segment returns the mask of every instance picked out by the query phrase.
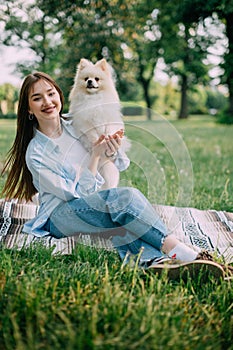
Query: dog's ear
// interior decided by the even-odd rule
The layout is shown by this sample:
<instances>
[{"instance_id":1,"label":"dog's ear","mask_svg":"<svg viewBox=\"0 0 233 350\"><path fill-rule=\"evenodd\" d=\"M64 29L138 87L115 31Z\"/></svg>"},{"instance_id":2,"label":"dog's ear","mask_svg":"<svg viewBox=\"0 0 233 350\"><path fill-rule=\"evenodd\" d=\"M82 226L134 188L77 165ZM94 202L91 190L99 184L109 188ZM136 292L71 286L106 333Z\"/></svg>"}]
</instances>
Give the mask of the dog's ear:
<instances>
[{"instance_id":1,"label":"dog's ear","mask_svg":"<svg viewBox=\"0 0 233 350\"><path fill-rule=\"evenodd\" d=\"M80 60L78 67L80 71L81 70L85 68L89 63L89 61L87 59L83 58Z\"/></svg>"},{"instance_id":2,"label":"dog's ear","mask_svg":"<svg viewBox=\"0 0 233 350\"><path fill-rule=\"evenodd\" d=\"M104 71L108 72L108 65L106 59L102 58L104 59L102 59L98 61L97 61L95 65L98 67L99 67Z\"/></svg>"}]
</instances>

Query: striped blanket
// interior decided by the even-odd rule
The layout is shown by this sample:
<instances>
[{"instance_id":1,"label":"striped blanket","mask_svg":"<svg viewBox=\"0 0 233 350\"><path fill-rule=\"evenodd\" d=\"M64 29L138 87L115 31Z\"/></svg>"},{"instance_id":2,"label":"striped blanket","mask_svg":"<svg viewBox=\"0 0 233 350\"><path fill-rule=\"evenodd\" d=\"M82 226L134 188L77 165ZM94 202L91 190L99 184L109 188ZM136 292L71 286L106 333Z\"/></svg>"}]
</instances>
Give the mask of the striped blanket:
<instances>
[{"instance_id":1,"label":"striped blanket","mask_svg":"<svg viewBox=\"0 0 233 350\"><path fill-rule=\"evenodd\" d=\"M186 208L158 205L154 205L155 209L161 217L167 226L169 233L173 233L179 239L187 244L199 247L210 252L214 252L219 256L223 258L226 263L233 263L233 213L223 211L209 210L200 210L192 208ZM96 238L92 235L84 235L82 234L72 237L57 239L51 237L37 238L35 236L22 233L22 227L24 222L34 217L38 210L38 206L32 203L28 204L18 203L14 201L8 201L0 200L0 241L2 247L21 249L37 242L41 242L46 246L53 249L53 253L59 252L62 254L71 254L75 246L79 243L106 249L111 250L113 249L111 241L105 238L98 237Z\"/></svg>"}]
</instances>

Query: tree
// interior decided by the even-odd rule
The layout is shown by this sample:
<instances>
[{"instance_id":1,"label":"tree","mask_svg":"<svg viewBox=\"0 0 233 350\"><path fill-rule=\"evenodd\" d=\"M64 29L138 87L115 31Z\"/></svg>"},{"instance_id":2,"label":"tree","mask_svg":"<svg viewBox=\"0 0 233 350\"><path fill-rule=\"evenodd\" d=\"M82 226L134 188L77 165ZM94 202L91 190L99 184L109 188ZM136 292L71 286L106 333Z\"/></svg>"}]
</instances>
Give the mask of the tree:
<instances>
[{"instance_id":1,"label":"tree","mask_svg":"<svg viewBox=\"0 0 233 350\"><path fill-rule=\"evenodd\" d=\"M174 1L172 2L167 2L166 6L160 7L161 16L165 17L169 16L171 29L168 32L166 27L161 27L162 34L165 40L164 51L164 59L167 65L169 74L174 74L179 77L180 90L181 94L180 105L180 110L178 116L180 119L187 118L189 114L188 105L188 91L193 89L196 84L206 84L209 80L208 71L210 67L204 63L208 54L208 47L215 42L215 38L208 32L208 28L203 21L186 21L184 17L181 14L180 7L182 6L179 1Z\"/></svg>"},{"instance_id":2,"label":"tree","mask_svg":"<svg viewBox=\"0 0 233 350\"><path fill-rule=\"evenodd\" d=\"M182 24L179 9L179 0L167 1L166 6L162 0L151 1L147 0L131 0L127 2L120 0L114 0L110 2L106 0L34 0L34 3L21 0L12 1L6 0L3 9L3 17L5 25L5 35L2 40L8 45L12 44L29 47L34 54L33 60L18 64L20 71L26 74L34 70L42 70L54 76L63 90L67 101L73 81L77 64L82 57L88 58L95 61L103 57L112 63L116 71L119 91L122 96L134 86L141 86L147 109L147 117L151 119L151 107L156 96L152 96L151 83L154 77L154 71L159 58L164 56L171 72L180 76L182 95L180 117L187 117L187 91L195 84L206 79L207 68L202 62L206 52L206 37L199 35L197 23ZM133 92L139 90L134 88Z\"/></svg>"},{"instance_id":3,"label":"tree","mask_svg":"<svg viewBox=\"0 0 233 350\"><path fill-rule=\"evenodd\" d=\"M65 2L61 0L50 0L43 2L39 9L48 15L48 17L56 21L56 29L61 34L63 55L60 58L60 73L57 80L64 92L66 98L68 97L74 78L77 65L82 57L95 61L103 57L107 58L111 63L114 62L114 66L122 66L122 55L120 31L118 23L114 16L118 2L113 0L110 4L105 0L93 1L75 1L68 0Z\"/></svg>"},{"instance_id":4,"label":"tree","mask_svg":"<svg viewBox=\"0 0 233 350\"><path fill-rule=\"evenodd\" d=\"M156 66L159 60L163 56L166 49L173 46L176 29L174 25L173 16L174 14L169 10L175 6L167 4L169 8L166 12L162 11L165 3L161 0L157 0L152 2L147 0L141 0L140 2L131 0L125 3L124 13L120 13L120 19L124 30L123 39L125 62L129 62L127 66L125 65L130 71L134 73L136 80L142 88L147 109L147 118L151 120L151 108L153 103L157 96L152 94L151 84L154 78L154 74Z\"/></svg>"},{"instance_id":5,"label":"tree","mask_svg":"<svg viewBox=\"0 0 233 350\"><path fill-rule=\"evenodd\" d=\"M182 37L183 45L183 50L179 51L178 57L178 61L171 64L171 68L175 74L180 77L181 95L181 105L179 115L179 119L187 118L189 114L188 107L188 91L192 89L196 85L199 83L205 83L209 81L208 72L208 67L202 62L206 58L207 52L207 45L209 44L206 39L198 34L198 24L196 24L189 26L186 24L180 24L180 32Z\"/></svg>"},{"instance_id":6,"label":"tree","mask_svg":"<svg viewBox=\"0 0 233 350\"><path fill-rule=\"evenodd\" d=\"M149 94L149 86L154 74L154 68L157 62L158 54L156 49L155 42L158 38L158 30L155 25L156 18L153 14L153 9L152 5L148 6L149 2L144 0L139 3L133 0L126 2L119 0L112 1L98 0L91 0L87 1L78 1L56 2L56 17L65 28L63 37L66 43L67 50L66 55L66 59L69 64L65 65L67 81L65 91L71 84L71 79L74 75L74 71L79 60L84 57L95 60L105 57L108 61L112 62L117 73L119 90L123 95L130 87L135 86L135 79L141 85L148 112L148 119L151 115L151 110L152 100ZM54 14L53 0L49 2L50 8L50 15Z\"/></svg>"},{"instance_id":7,"label":"tree","mask_svg":"<svg viewBox=\"0 0 233 350\"><path fill-rule=\"evenodd\" d=\"M218 17L222 20L225 25L225 33L228 40L228 48L224 55L224 62L222 66L224 69L224 74L222 77L222 82L228 86L229 94L229 101L227 111L227 119L226 121L232 124L233 122L233 67L232 63L233 59L233 0L210 0L206 1L202 0L185 0L182 5L182 8L180 12L182 17L187 21L191 22L206 18L213 15L213 13L217 13Z\"/></svg>"},{"instance_id":8,"label":"tree","mask_svg":"<svg viewBox=\"0 0 233 350\"><path fill-rule=\"evenodd\" d=\"M20 0L12 1L6 0L2 6L1 17L4 24L4 31L1 39L5 45L12 45L30 49L32 54L23 62L18 63L18 69L24 76L34 70L41 70L54 76L60 67L61 47L61 32L57 32L57 23L56 19L49 17L46 11L43 11L39 8L43 7L45 0L37 0L36 4Z\"/></svg>"},{"instance_id":9,"label":"tree","mask_svg":"<svg viewBox=\"0 0 233 350\"><path fill-rule=\"evenodd\" d=\"M76 1L67 0L66 2L59 0L55 1L35 0L33 4L22 0L18 0L14 2L7 0L3 8L3 17L5 25L5 34L3 40L6 45L17 45L23 47L29 47L34 53L32 60L23 62L18 64L18 68L24 75L33 70L42 70L56 76L56 78L64 91L65 97L68 97L73 81L77 65L82 56L95 61L104 57L113 64L117 74L119 91L128 93L129 88L135 86L135 73L131 66L131 61L125 59L124 54L126 7L123 1L117 0L109 2L104 0Z\"/></svg>"},{"instance_id":10,"label":"tree","mask_svg":"<svg viewBox=\"0 0 233 350\"><path fill-rule=\"evenodd\" d=\"M151 109L153 102L153 97L151 96L150 87L152 81L154 77L154 71L160 55L159 51L161 48L161 34L158 22L158 11L154 8L155 4L148 1L140 1L140 3L136 1L128 1L125 10L125 19L123 23L124 27L124 49L125 61L130 62L130 69L134 74L137 82L141 85L147 109L147 118L151 120Z\"/></svg>"}]
</instances>

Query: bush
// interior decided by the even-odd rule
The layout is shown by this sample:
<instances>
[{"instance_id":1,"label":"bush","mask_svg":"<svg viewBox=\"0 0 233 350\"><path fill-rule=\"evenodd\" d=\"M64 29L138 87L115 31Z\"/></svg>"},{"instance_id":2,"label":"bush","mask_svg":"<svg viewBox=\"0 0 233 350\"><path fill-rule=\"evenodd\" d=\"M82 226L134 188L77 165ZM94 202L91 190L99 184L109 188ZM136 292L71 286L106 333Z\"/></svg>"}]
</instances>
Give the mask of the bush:
<instances>
[{"instance_id":1,"label":"bush","mask_svg":"<svg viewBox=\"0 0 233 350\"><path fill-rule=\"evenodd\" d=\"M17 117L17 115L16 114L12 112L13 113L1 114L0 115L0 119L16 119Z\"/></svg>"},{"instance_id":2,"label":"bush","mask_svg":"<svg viewBox=\"0 0 233 350\"><path fill-rule=\"evenodd\" d=\"M206 90L207 96L207 98L206 105L208 109L223 110L227 107L227 97L221 93L217 90L209 89Z\"/></svg>"},{"instance_id":3,"label":"bush","mask_svg":"<svg viewBox=\"0 0 233 350\"><path fill-rule=\"evenodd\" d=\"M143 115L143 111L141 106L126 106L122 108L122 111L123 115L127 116L142 115Z\"/></svg>"},{"instance_id":4,"label":"bush","mask_svg":"<svg viewBox=\"0 0 233 350\"><path fill-rule=\"evenodd\" d=\"M225 110L217 114L217 121L222 124L226 124L229 125L233 124L233 115L229 110Z\"/></svg>"},{"instance_id":5,"label":"bush","mask_svg":"<svg viewBox=\"0 0 233 350\"><path fill-rule=\"evenodd\" d=\"M188 105L189 113L192 114L207 114L208 110L207 111L206 105L207 95L205 89L202 87L196 87L198 88L194 89L188 93Z\"/></svg>"}]
</instances>

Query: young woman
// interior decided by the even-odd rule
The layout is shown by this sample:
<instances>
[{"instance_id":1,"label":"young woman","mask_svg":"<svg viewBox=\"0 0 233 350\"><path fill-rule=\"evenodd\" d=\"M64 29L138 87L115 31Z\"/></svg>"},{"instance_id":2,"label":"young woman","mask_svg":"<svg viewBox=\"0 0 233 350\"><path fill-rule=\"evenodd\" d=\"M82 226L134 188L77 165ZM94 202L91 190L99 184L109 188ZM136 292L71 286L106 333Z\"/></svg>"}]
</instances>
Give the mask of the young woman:
<instances>
[{"instance_id":1,"label":"young woman","mask_svg":"<svg viewBox=\"0 0 233 350\"><path fill-rule=\"evenodd\" d=\"M129 166L129 160L126 155L120 152L121 139L109 136L101 137L93 146L91 154L87 153L75 135L72 125L72 121L66 119L62 116L63 102L63 95L61 89L51 77L44 73L37 72L26 77L21 88L18 109L17 131L15 140L7 158L3 173L9 173L2 193L8 198L31 200L32 196L39 192L40 209L37 216L25 224L23 231L40 237L50 235L59 238L81 233L95 234L106 231L122 259L126 261L137 258L141 267L152 269L156 272L161 273L165 267L170 278L179 278L180 272L187 271L194 275L204 268L217 277L223 276L224 272L220 264L213 262L211 256L206 253L199 253L179 241L172 235L168 235L164 225L152 206L139 190L134 188L122 187L105 190L100 190L104 181L98 170L100 157L105 157L106 161L113 161L121 172Z\"/></svg>"}]
</instances>

